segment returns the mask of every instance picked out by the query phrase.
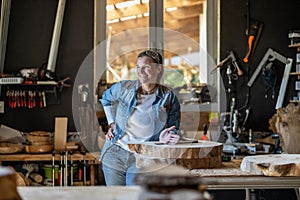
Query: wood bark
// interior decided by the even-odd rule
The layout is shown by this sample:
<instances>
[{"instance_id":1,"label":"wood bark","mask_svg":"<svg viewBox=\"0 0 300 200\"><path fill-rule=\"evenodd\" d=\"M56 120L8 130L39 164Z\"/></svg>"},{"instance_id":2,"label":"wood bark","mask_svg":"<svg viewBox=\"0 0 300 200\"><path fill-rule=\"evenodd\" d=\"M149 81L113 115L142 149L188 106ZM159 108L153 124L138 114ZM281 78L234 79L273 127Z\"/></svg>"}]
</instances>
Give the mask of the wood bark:
<instances>
[{"instance_id":1,"label":"wood bark","mask_svg":"<svg viewBox=\"0 0 300 200\"><path fill-rule=\"evenodd\" d=\"M0 174L0 200L5 200L10 199L21 200L21 198L18 193L17 190L16 177L16 173L14 172L15 173L5 174Z\"/></svg>"},{"instance_id":2,"label":"wood bark","mask_svg":"<svg viewBox=\"0 0 300 200\"><path fill-rule=\"evenodd\" d=\"M300 144L299 146L300 140L300 106L293 103L291 103L284 107L277 110L277 111L272 117L269 121L269 129L276 133L279 133L282 138L283 142L283 150L285 153L294 154L299 154L300 152Z\"/></svg>"}]
</instances>

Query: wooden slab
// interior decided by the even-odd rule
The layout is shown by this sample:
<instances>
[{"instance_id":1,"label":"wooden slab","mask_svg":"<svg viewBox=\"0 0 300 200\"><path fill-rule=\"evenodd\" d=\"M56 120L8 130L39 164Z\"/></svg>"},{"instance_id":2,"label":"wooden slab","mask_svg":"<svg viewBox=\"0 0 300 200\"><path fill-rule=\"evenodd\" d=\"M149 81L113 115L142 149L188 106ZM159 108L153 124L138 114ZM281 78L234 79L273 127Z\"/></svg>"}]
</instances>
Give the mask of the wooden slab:
<instances>
[{"instance_id":1,"label":"wooden slab","mask_svg":"<svg viewBox=\"0 0 300 200\"><path fill-rule=\"evenodd\" d=\"M136 153L137 167L143 167L158 164L174 164L178 165L183 166L189 169L204 168L214 168L222 166L221 158L222 150L222 143L213 142L209 141L200 141L199 139L198 143L183 143L172 145L166 145L155 142L136 143L128 144L130 150Z\"/></svg>"},{"instance_id":2,"label":"wooden slab","mask_svg":"<svg viewBox=\"0 0 300 200\"><path fill-rule=\"evenodd\" d=\"M59 117L55 118L55 125L54 142L54 150L56 151L65 150L66 146L67 138L67 132L68 118L64 117Z\"/></svg>"},{"instance_id":3,"label":"wooden slab","mask_svg":"<svg viewBox=\"0 0 300 200\"><path fill-rule=\"evenodd\" d=\"M252 174L260 175L273 176L300 176L300 154L282 154L278 155L274 154L275 155L266 155L248 156L244 158L243 159L240 167L242 171L244 171L248 172Z\"/></svg>"}]
</instances>

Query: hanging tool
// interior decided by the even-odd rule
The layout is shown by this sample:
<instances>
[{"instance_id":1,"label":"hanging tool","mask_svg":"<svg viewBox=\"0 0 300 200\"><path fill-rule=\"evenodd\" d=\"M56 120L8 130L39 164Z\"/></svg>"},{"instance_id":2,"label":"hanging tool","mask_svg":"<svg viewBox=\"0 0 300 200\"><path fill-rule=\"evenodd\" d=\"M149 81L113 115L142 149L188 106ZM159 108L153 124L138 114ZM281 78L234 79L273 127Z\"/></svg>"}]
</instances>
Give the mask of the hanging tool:
<instances>
[{"instance_id":1,"label":"hanging tool","mask_svg":"<svg viewBox=\"0 0 300 200\"><path fill-rule=\"evenodd\" d=\"M244 75L243 74L243 72L239 66L238 66L236 57L235 56L233 51L229 51L229 52L228 56L224 59L217 65L215 66L211 72L212 73L218 68L223 66L225 63L231 59L231 63L232 63L235 69L233 70L236 71L237 71L237 75L240 76Z\"/></svg>"},{"instance_id":2,"label":"hanging tool","mask_svg":"<svg viewBox=\"0 0 300 200\"><path fill-rule=\"evenodd\" d=\"M280 54L275 51L273 51L270 47L265 54L263 58L258 66L252 76L247 84L250 88L252 86L254 82L261 70L265 65L268 61L274 62L273 61L276 59L285 64L289 64L290 61L286 58Z\"/></svg>"},{"instance_id":3,"label":"hanging tool","mask_svg":"<svg viewBox=\"0 0 300 200\"><path fill-rule=\"evenodd\" d=\"M63 87L71 87L71 84L64 83L68 80L70 80L70 77L67 77L65 78L56 82L58 83L56 84L59 89L60 93L62 91Z\"/></svg>"},{"instance_id":4,"label":"hanging tool","mask_svg":"<svg viewBox=\"0 0 300 200\"><path fill-rule=\"evenodd\" d=\"M241 130L244 131L245 129L245 125L249 117L250 111L250 107L248 107L248 109L247 107L245 111L246 115L244 118L244 121L243 121Z\"/></svg>"},{"instance_id":5,"label":"hanging tool","mask_svg":"<svg viewBox=\"0 0 300 200\"><path fill-rule=\"evenodd\" d=\"M232 77L233 76L232 73L233 75L230 65L227 66L226 74L228 78L228 84L232 84L231 76Z\"/></svg>"},{"instance_id":6,"label":"hanging tool","mask_svg":"<svg viewBox=\"0 0 300 200\"><path fill-rule=\"evenodd\" d=\"M255 21L251 26L249 30L247 31L248 41L247 39L248 46L248 50L245 57L244 57L243 61L246 63L248 63L250 59L250 58L253 54L254 51L256 47L261 34L263 28L263 24L261 22Z\"/></svg>"},{"instance_id":7,"label":"hanging tool","mask_svg":"<svg viewBox=\"0 0 300 200\"><path fill-rule=\"evenodd\" d=\"M263 28L263 24L257 20L253 20L251 18L250 11L250 0L246 0L246 4L247 20L247 28L246 32L248 48L246 55L243 60L245 62L243 63L248 63L250 59L250 58L253 54L256 47L261 34ZM251 23L251 19L252 21L252 25Z\"/></svg>"},{"instance_id":8,"label":"hanging tool","mask_svg":"<svg viewBox=\"0 0 300 200\"><path fill-rule=\"evenodd\" d=\"M234 110L233 116L232 127L232 132L234 133L238 133L239 128L238 127L238 114L239 116L238 110Z\"/></svg>"},{"instance_id":9,"label":"hanging tool","mask_svg":"<svg viewBox=\"0 0 300 200\"><path fill-rule=\"evenodd\" d=\"M276 72L273 71L271 67L272 67L273 63L271 61L270 63L263 67L262 71L262 75L265 85L265 98L268 98L268 90L271 89L272 89L272 99L276 98L275 97L275 88L277 79Z\"/></svg>"},{"instance_id":10,"label":"hanging tool","mask_svg":"<svg viewBox=\"0 0 300 200\"><path fill-rule=\"evenodd\" d=\"M233 118L235 105L236 105L235 99L234 96L231 100L230 113L230 124L231 132L235 132L233 130Z\"/></svg>"},{"instance_id":11,"label":"hanging tool","mask_svg":"<svg viewBox=\"0 0 300 200\"><path fill-rule=\"evenodd\" d=\"M266 63L270 61L273 62L274 60L278 60L283 63L285 64L285 69L281 84L280 90L277 101L276 108L277 109L281 107L283 102L285 92L292 64L293 60L294 59L288 58L287 58L283 56L277 52L269 48L265 54L263 58L258 66L247 84L250 88L252 86L254 82L261 70L266 64Z\"/></svg>"}]
</instances>

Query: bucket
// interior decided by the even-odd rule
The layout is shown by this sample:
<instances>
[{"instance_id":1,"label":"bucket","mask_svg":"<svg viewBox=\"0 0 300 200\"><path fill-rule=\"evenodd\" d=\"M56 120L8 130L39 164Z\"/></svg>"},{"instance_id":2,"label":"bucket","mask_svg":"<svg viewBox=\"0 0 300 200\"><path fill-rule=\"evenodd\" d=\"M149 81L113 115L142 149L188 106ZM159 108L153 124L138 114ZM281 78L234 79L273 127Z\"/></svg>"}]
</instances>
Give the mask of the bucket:
<instances>
[{"instance_id":1,"label":"bucket","mask_svg":"<svg viewBox=\"0 0 300 200\"><path fill-rule=\"evenodd\" d=\"M45 179L49 179L52 180L52 165L44 165L43 167L44 171ZM57 181L58 177L59 165L55 165L55 178ZM73 175L77 173L78 168L76 164L75 166L73 163ZM68 168L69 174L69 176L71 172L71 168L68 164Z\"/></svg>"}]
</instances>

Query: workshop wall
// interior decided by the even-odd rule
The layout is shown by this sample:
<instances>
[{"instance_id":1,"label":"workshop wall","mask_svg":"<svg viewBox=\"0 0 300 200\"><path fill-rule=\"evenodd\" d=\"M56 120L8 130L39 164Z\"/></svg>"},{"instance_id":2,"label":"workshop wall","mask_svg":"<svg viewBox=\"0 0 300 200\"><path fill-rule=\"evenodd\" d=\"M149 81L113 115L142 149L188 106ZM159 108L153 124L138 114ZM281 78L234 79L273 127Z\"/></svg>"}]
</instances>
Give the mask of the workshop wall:
<instances>
[{"instance_id":1,"label":"workshop wall","mask_svg":"<svg viewBox=\"0 0 300 200\"><path fill-rule=\"evenodd\" d=\"M50 47L55 19L58 0L12 0L7 47L4 71L6 73L14 73L25 67L39 67L48 61ZM69 83L73 83L76 77L78 69L85 58L93 48L93 0L72 0L66 2L63 22L55 72L58 79L62 78L70 77ZM72 88L64 88L58 105L49 105L45 108L18 108L12 109L8 107L8 103L6 102L4 114L0 114L0 124L14 128L21 131L33 131L37 130L54 131L54 123L55 117L69 117L68 127L68 131L76 131L72 115ZM54 103L55 99L49 96L49 103ZM3 88L1 98L5 98L4 90Z\"/></svg>"},{"instance_id":2,"label":"workshop wall","mask_svg":"<svg viewBox=\"0 0 300 200\"><path fill-rule=\"evenodd\" d=\"M221 0L221 56L220 60L226 58L230 50L234 51L239 67L244 70L244 75L240 77L230 85L226 74L226 65L219 70L222 75L224 84L226 88L231 88L231 92L227 92L227 103L229 108L232 97L236 97L237 103L237 107L241 115L241 120L243 120L246 108L250 108L250 116L245 125L246 130L250 129L260 131L269 131L268 126L268 120L276 111L275 107L285 66L285 65L278 61L274 62L272 69L276 72L277 76L275 91L275 99L272 98L272 90L268 91L268 97L265 99L265 86L264 81L260 73L251 88L246 85L248 81L265 54L269 47L286 57L294 59L291 71L295 71L295 62L296 48L288 48L290 42L288 38L288 31L300 28L299 20L300 16L299 10L300 5L298 0L280 1L282 0ZM246 2L249 2L249 6L250 16L252 20L262 22L263 28L255 50L248 63L244 63L243 60L247 52L248 48L246 32L247 28L247 11ZM292 98L296 95L294 82L296 78L295 76L289 76L289 80L283 105L286 106Z\"/></svg>"},{"instance_id":3,"label":"workshop wall","mask_svg":"<svg viewBox=\"0 0 300 200\"><path fill-rule=\"evenodd\" d=\"M275 99L271 99L271 91L269 91L269 97L265 99L264 84L262 77L258 77L250 89L247 85L248 80L263 57L267 49L271 48L285 56L295 59L296 48L289 48L288 31L294 29L299 29L300 6L297 0L290 0L285 2L278 0L250 0L250 14L252 18L263 23L263 29L257 46L249 63L245 64L242 60L246 54L248 47L245 32L247 28L246 7L247 0L221 0L221 60L228 56L228 51L233 50L239 65L246 73L231 84L232 92L227 95L228 107L233 96L237 97L237 106L243 118L245 114L245 108L250 108L250 117L246 123L246 128L260 131L268 130L268 119L276 112L275 107L284 67L281 63L275 62L273 66L278 74ZM38 67L47 62L58 0L45 0L41 1L33 0L13 0L12 3L4 73L13 73L24 67ZM61 78L70 77L73 82L81 64L93 47L93 0L67 0L65 11L55 74ZM64 88L59 106L53 105L40 109L26 109L22 108L10 109L6 103L4 114L0 114L0 123L24 131L43 130L54 131L54 117L59 116L65 116L69 118L69 131L76 131L72 115L72 88ZM296 77L290 76L283 106L295 95L294 84ZM226 73L226 66L221 71L225 87L229 88ZM296 71L294 63L291 71ZM6 95L2 91L1 100Z\"/></svg>"}]
</instances>

